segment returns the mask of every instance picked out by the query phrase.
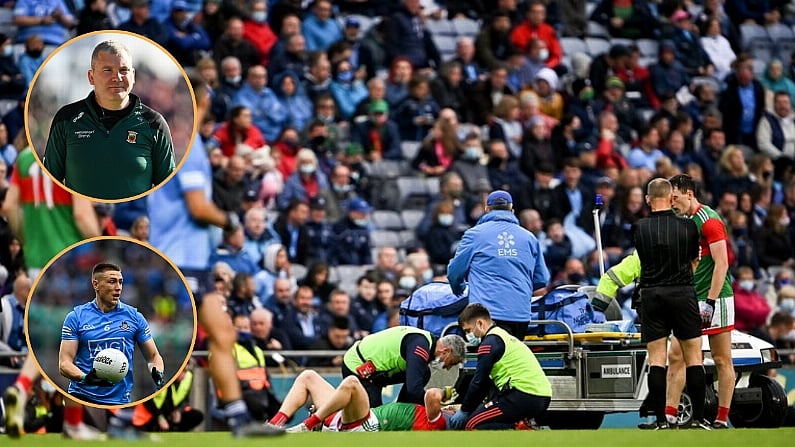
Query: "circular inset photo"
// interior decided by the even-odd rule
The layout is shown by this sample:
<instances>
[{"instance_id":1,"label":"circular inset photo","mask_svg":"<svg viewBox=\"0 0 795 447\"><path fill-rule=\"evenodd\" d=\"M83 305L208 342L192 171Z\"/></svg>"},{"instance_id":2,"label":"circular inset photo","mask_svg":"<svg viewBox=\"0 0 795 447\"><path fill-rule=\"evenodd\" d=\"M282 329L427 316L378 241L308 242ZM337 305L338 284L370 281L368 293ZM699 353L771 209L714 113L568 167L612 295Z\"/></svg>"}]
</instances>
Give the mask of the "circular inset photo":
<instances>
[{"instance_id":1,"label":"circular inset photo","mask_svg":"<svg viewBox=\"0 0 795 447\"><path fill-rule=\"evenodd\" d=\"M183 161L195 133L196 102L186 73L171 55L156 43L142 36L122 31L98 31L74 38L55 50L44 62L31 82L25 108L25 125L29 140L40 163L51 177L72 192L97 201L116 202L139 197L160 186L174 174Z\"/></svg>"},{"instance_id":2,"label":"circular inset photo","mask_svg":"<svg viewBox=\"0 0 795 447\"><path fill-rule=\"evenodd\" d=\"M117 237L92 238L69 247L52 260L36 278L26 307L25 324L29 349L45 378L61 392L84 404L104 408L122 407L136 404L167 388L179 375L190 359L196 332L196 312L191 293L181 272L166 258L149 246L133 239Z\"/></svg>"}]
</instances>

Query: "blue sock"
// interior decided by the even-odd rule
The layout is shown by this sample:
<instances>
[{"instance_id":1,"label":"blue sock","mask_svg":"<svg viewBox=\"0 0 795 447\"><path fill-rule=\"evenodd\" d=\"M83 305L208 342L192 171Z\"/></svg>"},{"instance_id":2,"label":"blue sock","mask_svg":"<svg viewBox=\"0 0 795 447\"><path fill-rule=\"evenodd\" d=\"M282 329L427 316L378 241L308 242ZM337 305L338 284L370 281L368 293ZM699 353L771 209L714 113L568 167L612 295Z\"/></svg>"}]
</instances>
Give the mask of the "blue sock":
<instances>
[{"instance_id":1,"label":"blue sock","mask_svg":"<svg viewBox=\"0 0 795 447\"><path fill-rule=\"evenodd\" d=\"M235 400L237 401L230 402L224 405L224 412L228 425L232 428L244 425L252 420L248 412L247 406L243 400Z\"/></svg>"}]
</instances>

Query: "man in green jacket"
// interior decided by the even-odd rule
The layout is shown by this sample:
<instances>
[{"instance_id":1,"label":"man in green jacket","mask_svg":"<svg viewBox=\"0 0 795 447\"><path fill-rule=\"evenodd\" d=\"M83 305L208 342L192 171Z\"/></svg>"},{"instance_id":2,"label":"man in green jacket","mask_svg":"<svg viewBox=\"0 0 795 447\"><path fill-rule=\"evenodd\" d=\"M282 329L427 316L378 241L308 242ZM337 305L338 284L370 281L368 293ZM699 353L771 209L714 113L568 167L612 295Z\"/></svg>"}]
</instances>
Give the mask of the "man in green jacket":
<instances>
[{"instance_id":1,"label":"man in green jacket","mask_svg":"<svg viewBox=\"0 0 795 447\"><path fill-rule=\"evenodd\" d=\"M343 358L342 377L357 376L368 394L371 408L382 405L382 389L389 384L403 384L397 402L423 404L425 392L424 388L430 378L432 366L447 369L463 361L465 354L465 343L462 337L455 335L447 335L437 339L428 331L407 326L397 326L366 336L348 349Z\"/></svg>"},{"instance_id":2,"label":"man in green jacket","mask_svg":"<svg viewBox=\"0 0 795 447\"><path fill-rule=\"evenodd\" d=\"M143 104L138 96L131 93L136 78L129 50L121 42L105 41L98 44L93 51L87 80L95 89L84 99L61 108L53 118L43 160L44 168L58 181L73 191L91 198L109 200L127 199L144 193L166 180L175 168L172 139L169 127L162 115Z\"/></svg>"}]
</instances>

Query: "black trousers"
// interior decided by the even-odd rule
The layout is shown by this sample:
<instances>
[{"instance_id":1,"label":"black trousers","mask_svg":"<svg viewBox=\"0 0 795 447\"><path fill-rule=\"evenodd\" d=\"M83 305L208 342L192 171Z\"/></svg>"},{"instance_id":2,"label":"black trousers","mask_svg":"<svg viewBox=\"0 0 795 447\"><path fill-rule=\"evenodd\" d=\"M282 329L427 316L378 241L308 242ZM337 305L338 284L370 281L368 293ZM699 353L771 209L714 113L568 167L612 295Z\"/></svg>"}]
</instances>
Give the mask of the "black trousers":
<instances>
[{"instance_id":1,"label":"black trousers","mask_svg":"<svg viewBox=\"0 0 795 447\"><path fill-rule=\"evenodd\" d=\"M544 413L550 404L551 398L533 395L516 390L510 390L498 394L493 400L480 405L472 414L466 425L466 430L498 430L513 429L516 423L522 420L539 417Z\"/></svg>"}]
</instances>

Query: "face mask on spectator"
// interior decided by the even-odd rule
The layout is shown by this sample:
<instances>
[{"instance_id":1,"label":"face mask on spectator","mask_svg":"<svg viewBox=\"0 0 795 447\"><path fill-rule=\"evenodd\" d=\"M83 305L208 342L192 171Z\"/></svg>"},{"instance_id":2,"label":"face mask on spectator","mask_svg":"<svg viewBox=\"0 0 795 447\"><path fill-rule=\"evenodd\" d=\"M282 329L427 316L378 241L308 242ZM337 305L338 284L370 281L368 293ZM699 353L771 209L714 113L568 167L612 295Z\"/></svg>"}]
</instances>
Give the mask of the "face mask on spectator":
<instances>
[{"instance_id":1,"label":"face mask on spectator","mask_svg":"<svg viewBox=\"0 0 795 447\"><path fill-rule=\"evenodd\" d=\"M454 215L452 214L439 214L438 217L438 221L440 225L447 227L452 225L454 221Z\"/></svg>"},{"instance_id":2,"label":"face mask on spectator","mask_svg":"<svg viewBox=\"0 0 795 447\"><path fill-rule=\"evenodd\" d=\"M237 75L237 76L230 77L226 77L225 79L228 83L236 85L237 84L242 80L242 76L241 75Z\"/></svg>"},{"instance_id":3,"label":"face mask on spectator","mask_svg":"<svg viewBox=\"0 0 795 447\"><path fill-rule=\"evenodd\" d=\"M791 313L795 312L795 298L784 298L783 300L782 298L780 305L779 304L779 309L784 312Z\"/></svg>"},{"instance_id":4,"label":"face mask on spectator","mask_svg":"<svg viewBox=\"0 0 795 447\"><path fill-rule=\"evenodd\" d=\"M353 80L354 76L354 75L353 71L342 71L337 74L337 80L340 82L345 83L349 83Z\"/></svg>"},{"instance_id":5,"label":"face mask on spectator","mask_svg":"<svg viewBox=\"0 0 795 447\"><path fill-rule=\"evenodd\" d=\"M574 284L578 284L579 283L584 279L584 275L578 272L574 272L569 275L569 277L570 281Z\"/></svg>"},{"instance_id":6,"label":"face mask on spectator","mask_svg":"<svg viewBox=\"0 0 795 447\"><path fill-rule=\"evenodd\" d=\"M416 279L413 277L409 276L405 276L400 278L398 284L400 288L408 290L413 290L416 285Z\"/></svg>"},{"instance_id":7,"label":"face mask on spectator","mask_svg":"<svg viewBox=\"0 0 795 447\"><path fill-rule=\"evenodd\" d=\"M238 331L238 341L243 342L247 342L251 340L252 338L252 333L250 332L242 331Z\"/></svg>"},{"instance_id":8,"label":"face mask on spectator","mask_svg":"<svg viewBox=\"0 0 795 447\"><path fill-rule=\"evenodd\" d=\"M779 280L776 286L778 288L780 288L786 285L792 285L793 283L791 279L787 278L782 278L784 279Z\"/></svg>"},{"instance_id":9,"label":"face mask on spectator","mask_svg":"<svg viewBox=\"0 0 795 447\"><path fill-rule=\"evenodd\" d=\"M752 280L740 280L739 283L739 287L744 290L748 291L752 291L753 290L755 286L755 282Z\"/></svg>"},{"instance_id":10,"label":"face mask on spectator","mask_svg":"<svg viewBox=\"0 0 795 447\"><path fill-rule=\"evenodd\" d=\"M785 227L789 226L790 222L790 218L787 216L783 217L779 220L780 225L784 226Z\"/></svg>"},{"instance_id":11,"label":"face mask on spectator","mask_svg":"<svg viewBox=\"0 0 795 447\"><path fill-rule=\"evenodd\" d=\"M369 223L369 219L365 218L361 219L353 219L354 224L358 226L359 227L367 227L367 226Z\"/></svg>"},{"instance_id":12,"label":"face mask on spectator","mask_svg":"<svg viewBox=\"0 0 795 447\"><path fill-rule=\"evenodd\" d=\"M477 146L469 146L471 147L466 147L464 153L465 158L471 160L476 160L480 158L481 154L481 148Z\"/></svg>"},{"instance_id":13,"label":"face mask on spectator","mask_svg":"<svg viewBox=\"0 0 795 447\"><path fill-rule=\"evenodd\" d=\"M422 274L423 281L426 283L430 282L433 278L433 271L429 269L427 270L425 270Z\"/></svg>"},{"instance_id":14,"label":"face mask on spectator","mask_svg":"<svg viewBox=\"0 0 795 447\"><path fill-rule=\"evenodd\" d=\"M263 23L267 21L267 19L268 15L266 11L256 11L252 13L251 17L253 21L259 23Z\"/></svg>"},{"instance_id":15,"label":"face mask on spectator","mask_svg":"<svg viewBox=\"0 0 795 447\"><path fill-rule=\"evenodd\" d=\"M470 332L466 334L467 343L470 345L476 346L480 344L480 338L476 336L471 332Z\"/></svg>"},{"instance_id":16,"label":"face mask on spectator","mask_svg":"<svg viewBox=\"0 0 795 447\"><path fill-rule=\"evenodd\" d=\"M548 49L543 49L539 50L539 58L541 61L545 61L549 58L550 54Z\"/></svg>"},{"instance_id":17,"label":"face mask on spectator","mask_svg":"<svg viewBox=\"0 0 795 447\"><path fill-rule=\"evenodd\" d=\"M3 55L6 57L12 56L13 54L13 47L10 45L8 45L3 48Z\"/></svg>"},{"instance_id":18,"label":"face mask on spectator","mask_svg":"<svg viewBox=\"0 0 795 447\"><path fill-rule=\"evenodd\" d=\"M310 174L314 173L316 168L313 164L301 164L299 168L300 173L305 174Z\"/></svg>"}]
</instances>

